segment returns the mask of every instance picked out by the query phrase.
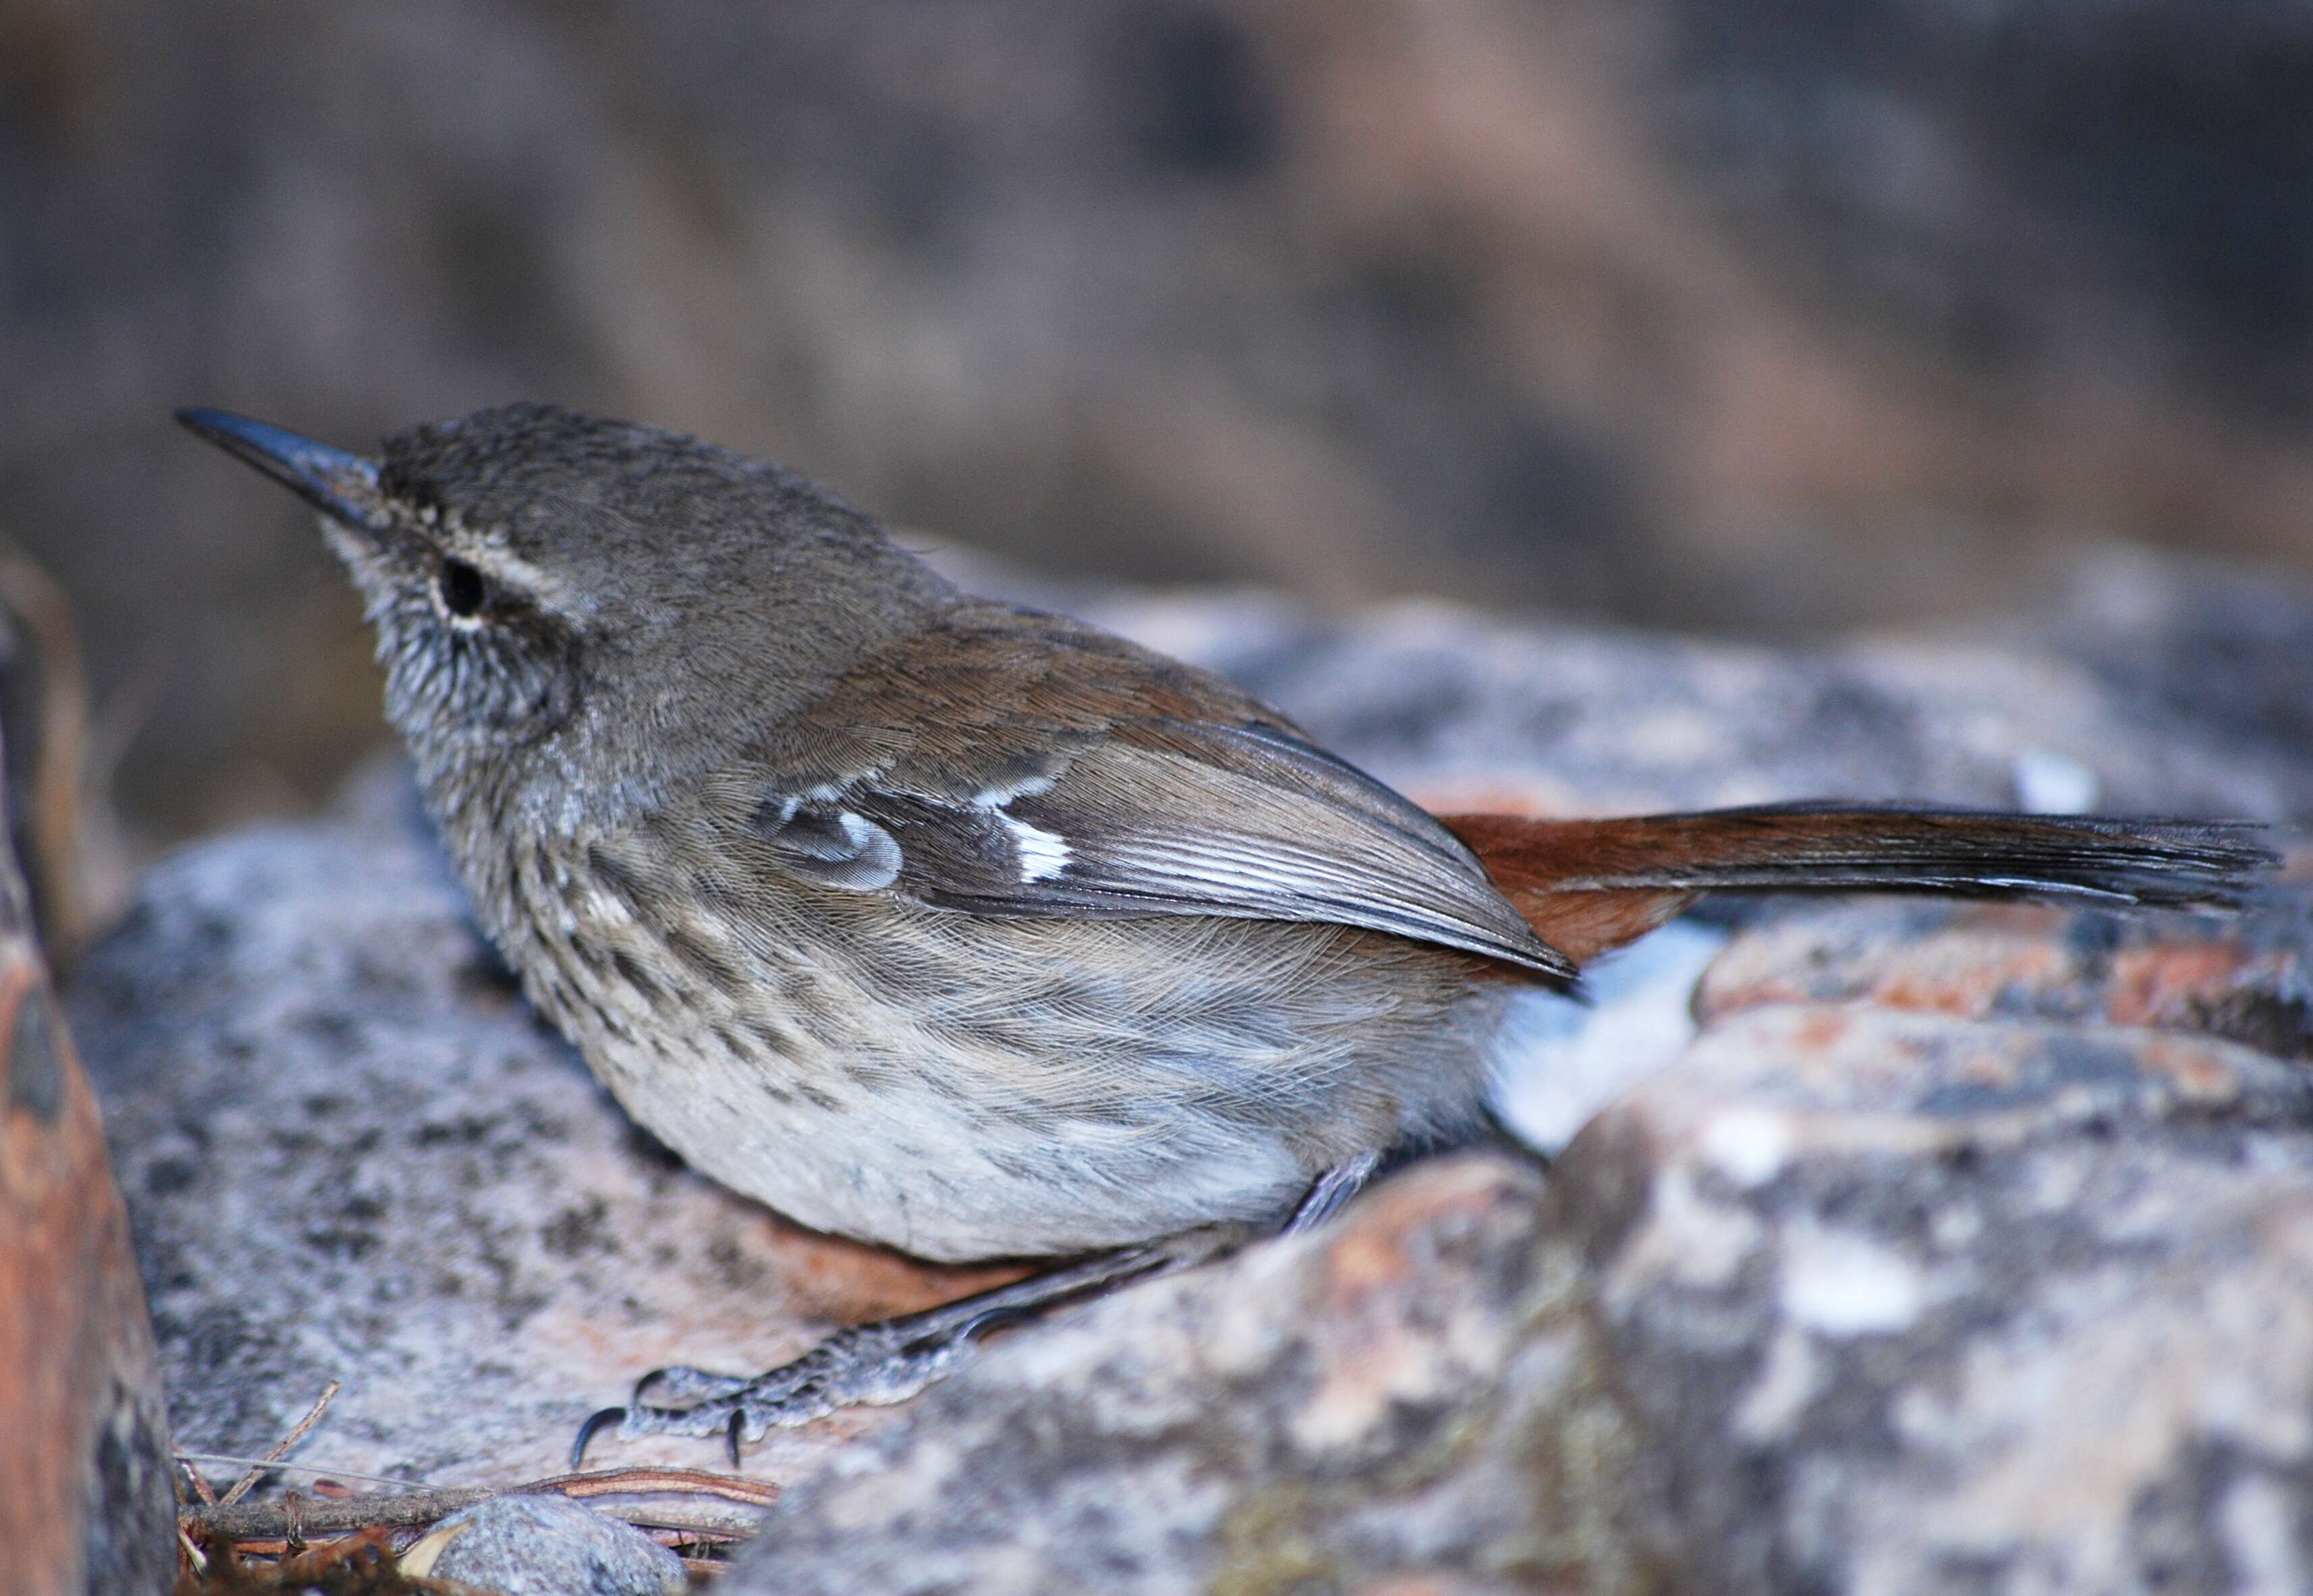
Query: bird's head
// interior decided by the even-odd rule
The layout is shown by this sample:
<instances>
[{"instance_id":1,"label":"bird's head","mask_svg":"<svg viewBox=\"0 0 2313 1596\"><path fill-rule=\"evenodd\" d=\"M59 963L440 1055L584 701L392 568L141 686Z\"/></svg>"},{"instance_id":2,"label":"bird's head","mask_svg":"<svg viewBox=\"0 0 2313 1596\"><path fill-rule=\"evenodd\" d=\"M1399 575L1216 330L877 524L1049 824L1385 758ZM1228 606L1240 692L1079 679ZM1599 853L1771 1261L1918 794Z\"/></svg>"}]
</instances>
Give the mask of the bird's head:
<instances>
[{"instance_id":1,"label":"bird's head","mask_svg":"<svg viewBox=\"0 0 2313 1596\"><path fill-rule=\"evenodd\" d=\"M323 512L325 532L361 593L388 678L387 710L430 786L489 767L499 779L551 771L540 789L647 803L656 790L729 758L875 650L952 600L954 592L863 516L793 473L670 432L521 403L411 429L387 440L374 460L215 409L179 412L188 428L279 480Z\"/></svg>"}]
</instances>

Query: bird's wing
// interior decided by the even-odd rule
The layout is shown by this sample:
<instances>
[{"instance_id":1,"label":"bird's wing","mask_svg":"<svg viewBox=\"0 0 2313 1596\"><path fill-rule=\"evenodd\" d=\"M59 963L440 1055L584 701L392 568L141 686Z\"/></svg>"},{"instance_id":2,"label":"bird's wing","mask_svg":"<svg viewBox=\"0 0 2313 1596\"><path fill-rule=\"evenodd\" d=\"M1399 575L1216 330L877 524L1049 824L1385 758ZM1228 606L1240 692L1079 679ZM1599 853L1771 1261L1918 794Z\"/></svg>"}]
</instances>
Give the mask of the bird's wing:
<instances>
[{"instance_id":1,"label":"bird's wing","mask_svg":"<svg viewBox=\"0 0 2313 1596\"><path fill-rule=\"evenodd\" d=\"M1073 917L1209 916L1345 924L1470 951L1566 979L1573 966L1535 935L1460 839L1401 795L1312 744L1288 720L1214 678L1070 621L992 605L975 605L847 679L827 700L781 730L755 768L780 775L752 788L743 849L794 878L843 890L889 894L926 907L990 916Z\"/></svg>"}]
</instances>

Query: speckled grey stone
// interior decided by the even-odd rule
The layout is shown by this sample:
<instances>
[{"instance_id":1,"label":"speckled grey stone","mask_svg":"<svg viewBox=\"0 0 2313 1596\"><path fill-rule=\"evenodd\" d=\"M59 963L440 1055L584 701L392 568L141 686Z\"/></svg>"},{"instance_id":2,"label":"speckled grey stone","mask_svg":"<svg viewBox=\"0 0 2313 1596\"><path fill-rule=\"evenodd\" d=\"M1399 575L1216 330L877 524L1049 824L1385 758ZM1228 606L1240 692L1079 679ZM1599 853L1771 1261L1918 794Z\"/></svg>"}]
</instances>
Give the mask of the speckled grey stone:
<instances>
[{"instance_id":1,"label":"speckled grey stone","mask_svg":"<svg viewBox=\"0 0 2313 1596\"><path fill-rule=\"evenodd\" d=\"M632 1527L561 1496L507 1495L463 1511L437 1524L426 1539L441 1546L427 1572L430 1577L455 1581L504 1596L676 1596L689 1587L688 1574L678 1556Z\"/></svg>"}]
</instances>

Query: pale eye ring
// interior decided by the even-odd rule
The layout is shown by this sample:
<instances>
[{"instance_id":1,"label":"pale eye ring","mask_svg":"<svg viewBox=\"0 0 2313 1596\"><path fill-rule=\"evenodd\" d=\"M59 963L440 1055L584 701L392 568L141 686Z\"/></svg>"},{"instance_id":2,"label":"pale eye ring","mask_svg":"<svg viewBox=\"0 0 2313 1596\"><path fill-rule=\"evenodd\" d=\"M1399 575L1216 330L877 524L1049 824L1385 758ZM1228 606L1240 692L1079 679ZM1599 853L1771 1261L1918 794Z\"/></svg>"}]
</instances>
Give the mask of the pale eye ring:
<instances>
[{"instance_id":1,"label":"pale eye ring","mask_svg":"<svg viewBox=\"0 0 2313 1596\"><path fill-rule=\"evenodd\" d=\"M488 601L488 584L480 571L466 561L453 557L445 557L441 564L437 577L437 588L444 609L454 618L469 618L478 615Z\"/></svg>"}]
</instances>

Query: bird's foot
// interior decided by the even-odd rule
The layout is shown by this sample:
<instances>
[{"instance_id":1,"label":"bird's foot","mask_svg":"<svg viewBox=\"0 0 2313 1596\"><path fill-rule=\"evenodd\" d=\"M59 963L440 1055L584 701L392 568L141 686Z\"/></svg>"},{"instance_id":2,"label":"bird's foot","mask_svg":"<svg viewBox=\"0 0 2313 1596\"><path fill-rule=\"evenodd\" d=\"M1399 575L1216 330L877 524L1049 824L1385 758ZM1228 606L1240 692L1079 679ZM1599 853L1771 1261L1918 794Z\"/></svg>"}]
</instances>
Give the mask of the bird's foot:
<instances>
[{"instance_id":1,"label":"bird's foot","mask_svg":"<svg viewBox=\"0 0 2313 1596\"><path fill-rule=\"evenodd\" d=\"M844 1407L886 1405L910 1398L969 1360L980 1335L1001 1320L1026 1310L997 1311L956 1323L918 1324L932 1315L913 1315L840 1330L790 1363L749 1379L681 1366L655 1371L638 1381L629 1405L603 1410L588 1420L574 1443L573 1468L578 1467L593 1436L612 1426L622 1440L661 1434L725 1436L735 1468L742 1441L758 1439L770 1429L798 1426Z\"/></svg>"},{"instance_id":2,"label":"bird's foot","mask_svg":"<svg viewBox=\"0 0 2313 1596\"><path fill-rule=\"evenodd\" d=\"M666 1434L725 1437L734 1468L743 1440L758 1440L770 1429L798 1426L846 1407L891 1405L906 1400L964 1365L987 1331L1158 1272L1206 1259L1242 1239L1241 1233L1203 1232L1104 1254L933 1309L840 1330L792 1362L750 1379L682 1367L656 1370L638 1381L629 1406L602 1409L583 1425L573 1446L572 1468L580 1469L589 1443L613 1427L621 1440Z\"/></svg>"}]
</instances>

